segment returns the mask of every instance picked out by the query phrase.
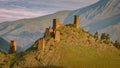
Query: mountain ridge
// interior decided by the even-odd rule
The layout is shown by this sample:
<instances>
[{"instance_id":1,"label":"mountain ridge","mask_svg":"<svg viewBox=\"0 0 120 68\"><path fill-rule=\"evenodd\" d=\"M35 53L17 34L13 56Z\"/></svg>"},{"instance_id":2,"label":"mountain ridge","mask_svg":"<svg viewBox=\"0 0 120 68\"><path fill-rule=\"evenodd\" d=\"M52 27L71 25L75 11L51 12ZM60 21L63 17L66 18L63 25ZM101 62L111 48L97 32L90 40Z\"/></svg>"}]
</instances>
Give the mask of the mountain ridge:
<instances>
[{"instance_id":1,"label":"mountain ridge","mask_svg":"<svg viewBox=\"0 0 120 68\"><path fill-rule=\"evenodd\" d=\"M84 8L71 11L62 11L57 13L44 16L36 18L28 19L24 19L11 22L4 23L0 23L0 37L1 37L7 41L9 42L9 41L14 39L20 42L17 42L18 46L18 52L23 51L30 47L35 41L33 41L38 39L38 37L42 37L44 33L45 28L51 26L52 24L52 19L57 18L59 18L61 22L62 23L66 24L71 23L73 23L74 15L79 15L81 20L80 23L82 28L86 31L91 32L89 33L94 34L97 30L99 33L99 35L104 32L110 35L112 41L119 40L120 40L120 32L119 27L120 19L119 21L120 15L119 17L120 12L118 11L120 11L119 6L120 8L120 0L101 0L95 4L88 6ZM1 47L3 46L1 45L0 45ZM5 50L4 50L4 51L8 52Z\"/></svg>"},{"instance_id":2,"label":"mountain ridge","mask_svg":"<svg viewBox=\"0 0 120 68\"><path fill-rule=\"evenodd\" d=\"M11 54L9 54L5 57L9 57L9 60L4 57L4 58L3 61L1 61L0 59L0 65L3 64L2 67L6 67L17 68L25 67L30 68L30 67L37 68L51 68L49 67L58 68L76 68L80 67L85 68L96 68L96 67L100 68L104 66L106 68L114 68L112 67L118 68L120 67L119 60L119 50L116 49L111 42L106 43L102 40L96 40L93 36L82 29L80 28L76 28L75 25L71 24L68 24L63 26L63 25L58 28L57 30L60 31L60 41L56 41L52 36L48 37L45 37L45 48L44 50L40 50L34 46L38 46L38 41L35 42L30 48L23 52ZM1 53L0 56L2 55ZM3 62L4 61L7 61L5 62Z\"/></svg>"},{"instance_id":3,"label":"mountain ridge","mask_svg":"<svg viewBox=\"0 0 120 68\"><path fill-rule=\"evenodd\" d=\"M42 37L44 32L45 28L50 26L52 23L52 19L56 18L56 17L60 19L62 22L64 18L64 17L68 11L61 11L63 12L58 12L54 14L44 16L36 18L28 19L23 19L12 22L2 23L0 23L2 27L0 32L0 36L6 40L9 41L15 39L16 41L20 41L16 43L19 44L18 46L22 47L18 49L21 49L17 51L22 51L30 47L30 45L31 45L35 42L33 41L38 39L38 37ZM2 46L1 44L0 46ZM25 41L22 41L23 40Z\"/></svg>"},{"instance_id":4,"label":"mountain ridge","mask_svg":"<svg viewBox=\"0 0 120 68\"><path fill-rule=\"evenodd\" d=\"M86 7L85 8L76 10L69 13L67 18L66 18L64 22L67 23L71 22L72 20L73 22L73 16L75 15L79 15L81 18L81 27L87 31L88 31L92 34L94 34L97 30L100 34L104 32L105 32L109 34L110 34L111 38L112 36L111 40L113 41L118 40L120 40L119 38L119 34L117 34L117 38L110 33L113 32L114 32L115 35L117 32L120 32L120 30L117 29L117 30L115 33L114 30L113 31L111 27L110 29L106 31L105 31L101 29L106 28L112 26L114 27L115 26L118 24L119 24L120 21L119 20L120 16L119 18L120 13L119 10L120 12L119 6L120 8L120 0L113 0L115 1L111 0L100 0L100 1L90 6ZM95 27L97 28L93 28L93 26ZM107 31L112 30L109 32Z\"/></svg>"}]
</instances>

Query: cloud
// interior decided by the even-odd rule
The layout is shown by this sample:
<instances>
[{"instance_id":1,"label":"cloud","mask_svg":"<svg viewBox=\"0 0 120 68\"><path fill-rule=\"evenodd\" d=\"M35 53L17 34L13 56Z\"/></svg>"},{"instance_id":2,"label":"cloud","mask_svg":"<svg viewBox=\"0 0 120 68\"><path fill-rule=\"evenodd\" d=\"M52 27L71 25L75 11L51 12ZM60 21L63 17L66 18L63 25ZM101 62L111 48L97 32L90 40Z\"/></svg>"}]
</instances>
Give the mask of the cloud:
<instances>
[{"instance_id":1,"label":"cloud","mask_svg":"<svg viewBox=\"0 0 120 68\"><path fill-rule=\"evenodd\" d=\"M24 18L28 18L40 16L53 13L57 11L66 10L73 10L83 7L87 6L98 1L99 0L0 0L0 22L8 20L14 20Z\"/></svg>"},{"instance_id":2,"label":"cloud","mask_svg":"<svg viewBox=\"0 0 120 68\"><path fill-rule=\"evenodd\" d=\"M38 15L38 12L37 13L25 10L15 10L11 9L13 10L7 9L0 9L0 13L7 14L8 15L12 14L17 15L30 16L34 16ZM40 14L39 15L44 15L44 12L40 11L42 12L39 12Z\"/></svg>"},{"instance_id":3,"label":"cloud","mask_svg":"<svg viewBox=\"0 0 120 68\"><path fill-rule=\"evenodd\" d=\"M49 9L53 8L57 8L56 9L58 8L62 10L65 9L71 10L76 9L89 5L98 1L99 0L4 0L6 1L2 0L4 1L0 2L0 7L3 6L1 7L6 7L10 6L11 7L18 6L25 7L31 9L36 9L47 8L51 8Z\"/></svg>"},{"instance_id":4,"label":"cloud","mask_svg":"<svg viewBox=\"0 0 120 68\"><path fill-rule=\"evenodd\" d=\"M44 11L40 10L42 11L38 10L40 11L36 11L30 10L32 11L28 10L22 10L18 9L20 10L16 9L18 10L14 9L0 9L0 19L1 21L8 20L15 20L25 18L29 18L41 16L46 15L53 12L48 11L50 12Z\"/></svg>"}]
</instances>

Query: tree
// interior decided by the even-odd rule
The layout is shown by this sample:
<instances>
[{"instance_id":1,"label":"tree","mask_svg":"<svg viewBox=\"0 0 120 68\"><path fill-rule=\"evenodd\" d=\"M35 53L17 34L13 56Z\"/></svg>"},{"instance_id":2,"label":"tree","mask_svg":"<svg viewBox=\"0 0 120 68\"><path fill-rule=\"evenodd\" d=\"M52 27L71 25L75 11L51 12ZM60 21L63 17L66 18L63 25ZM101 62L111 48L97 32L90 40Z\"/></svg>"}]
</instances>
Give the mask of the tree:
<instances>
[{"instance_id":1,"label":"tree","mask_svg":"<svg viewBox=\"0 0 120 68\"><path fill-rule=\"evenodd\" d=\"M120 49L120 41L118 41L116 40L114 44L115 47L119 49Z\"/></svg>"},{"instance_id":2,"label":"tree","mask_svg":"<svg viewBox=\"0 0 120 68\"><path fill-rule=\"evenodd\" d=\"M107 34L103 33L101 35L101 40L102 40L106 39L106 35Z\"/></svg>"},{"instance_id":3,"label":"tree","mask_svg":"<svg viewBox=\"0 0 120 68\"><path fill-rule=\"evenodd\" d=\"M94 34L94 37L97 41L98 39L98 32L97 32Z\"/></svg>"},{"instance_id":4,"label":"tree","mask_svg":"<svg viewBox=\"0 0 120 68\"><path fill-rule=\"evenodd\" d=\"M110 38L109 34L106 34L106 40L110 40Z\"/></svg>"},{"instance_id":5,"label":"tree","mask_svg":"<svg viewBox=\"0 0 120 68\"><path fill-rule=\"evenodd\" d=\"M110 38L109 34L103 33L101 35L101 40L110 40Z\"/></svg>"}]
</instances>

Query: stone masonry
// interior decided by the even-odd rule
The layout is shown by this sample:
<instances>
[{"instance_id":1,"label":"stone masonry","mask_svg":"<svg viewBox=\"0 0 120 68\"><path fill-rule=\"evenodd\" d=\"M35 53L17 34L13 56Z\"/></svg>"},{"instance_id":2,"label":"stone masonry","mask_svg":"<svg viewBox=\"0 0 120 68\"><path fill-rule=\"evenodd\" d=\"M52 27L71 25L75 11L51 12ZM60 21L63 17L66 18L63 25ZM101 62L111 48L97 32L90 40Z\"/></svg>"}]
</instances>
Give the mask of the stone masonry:
<instances>
[{"instance_id":1,"label":"stone masonry","mask_svg":"<svg viewBox=\"0 0 120 68\"><path fill-rule=\"evenodd\" d=\"M10 45L9 51L10 55L11 53L15 53L16 51L16 41L15 40L11 40Z\"/></svg>"},{"instance_id":2,"label":"stone masonry","mask_svg":"<svg viewBox=\"0 0 120 68\"><path fill-rule=\"evenodd\" d=\"M80 24L80 20L79 16L76 16L75 14L74 21L75 27L78 28L80 27L79 22Z\"/></svg>"},{"instance_id":3,"label":"stone masonry","mask_svg":"<svg viewBox=\"0 0 120 68\"><path fill-rule=\"evenodd\" d=\"M45 46L45 38L49 37L53 37L55 40L56 41L60 41L60 30L59 32L58 28L63 25L59 23L59 19L57 18L55 19L53 19L53 27L46 28L45 33L43 38L38 39L37 44L36 42L37 46L38 51L39 50L43 50L44 52ZM15 53L16 51L16 41L15 40L11 40L9 51L9 53ZM79 22L80 24L80 20L79 16L75 16L74 18L74 22L75 28L79 28L80 27Z\"/></svg>"},{"instance_id":4,"label":"stone masonry","mask_svg":"<svg viewBox=\"0 0 120 68\"><path fill-rule=\"evenodd\" d=\"M59 21L59 19L57 18L55 19L53 19L53 29L54 31L60 26Z\"/></svg>"},{"instance_id":5,"label":"stone masonry","mask_svg":"<svg viewBox=\"0 0 120 68\"><path fill-rule=\"evenodd\" d=\"M49 28L46 28L44 37L46 37L46 38L50 36Z\"/></svg>"},{"instance_id":6,"label":"stone masonry","mask_svg":"<svg viewBox=\"0 0 120 68\"><path fill-rule=\"evenodd\" d=\"M56 30L55 33L55 41L60 41L60 31Z\"/></svg>"},{"instance_id":7,"label":"stone masonry","mask_svg":"<svg viewBox=\"0 0 120 68\"><path fill-rule=\"evenodd\" d=\"M39 40L38 38L38 45L37 49L39 50L43 50L44 52L45 44L45 39L44 38L40 38Z\"/></svg>"},{"instance_id":8,"label":"stone masonry","mask_svg":"<svg viewBox=\"0 0 120 68\"><path fill-rule=\"evenodd\" d=\"M53 36L53 31L52 27L48 27L50 28L46 28L44 37L46 38L49 37Z\"/></svg>"}]
</instances>

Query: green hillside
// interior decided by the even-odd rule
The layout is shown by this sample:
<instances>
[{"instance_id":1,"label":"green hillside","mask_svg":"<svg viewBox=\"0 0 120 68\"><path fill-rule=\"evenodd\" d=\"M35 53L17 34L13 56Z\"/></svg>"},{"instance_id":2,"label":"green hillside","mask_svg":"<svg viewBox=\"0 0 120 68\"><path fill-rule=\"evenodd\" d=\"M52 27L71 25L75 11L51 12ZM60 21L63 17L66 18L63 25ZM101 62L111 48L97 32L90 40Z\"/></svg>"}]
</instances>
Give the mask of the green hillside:
<instances>
[{"instance_id":1,"label":"green hillside","mask_svg":"<svg viewBox=\"0 0 120 68\"><path fill-rule=\"evenodd\" d=\"M2 67L7 66L13 68L120 68L120 52L109 42L105 43L101 40L95 40L95 38L87 32L83 31L85 30L75 28L74 25L68 24L70 25L63 26L58 29L60 32L61 36L61 40L58 42L55 41L54 38L50 38L50 37L45 39L46 41L45 50L43 51L38 51L35 47L34 48L35 44L30 48L24 52L19 53L15 54L11 54L10 56L12 56L9 58L13 60L9 60L9 64L4 64L4 66L0 64ZM1 59L0 62L2 62ZM0 56L1 58L1 54Z\"/></svg>"},{"instance_id":2,"label":"green hillside","mask_svg":"<svg viewBox=\"0 0 120 68\"><path fill-rule=\"evenodd\" d=\"M12 62L11 63L12 59L14 59L15 56L13 55L7 54L1 51L0 52L0 68L9 68Z\"/></svg>"}]
</instances>

